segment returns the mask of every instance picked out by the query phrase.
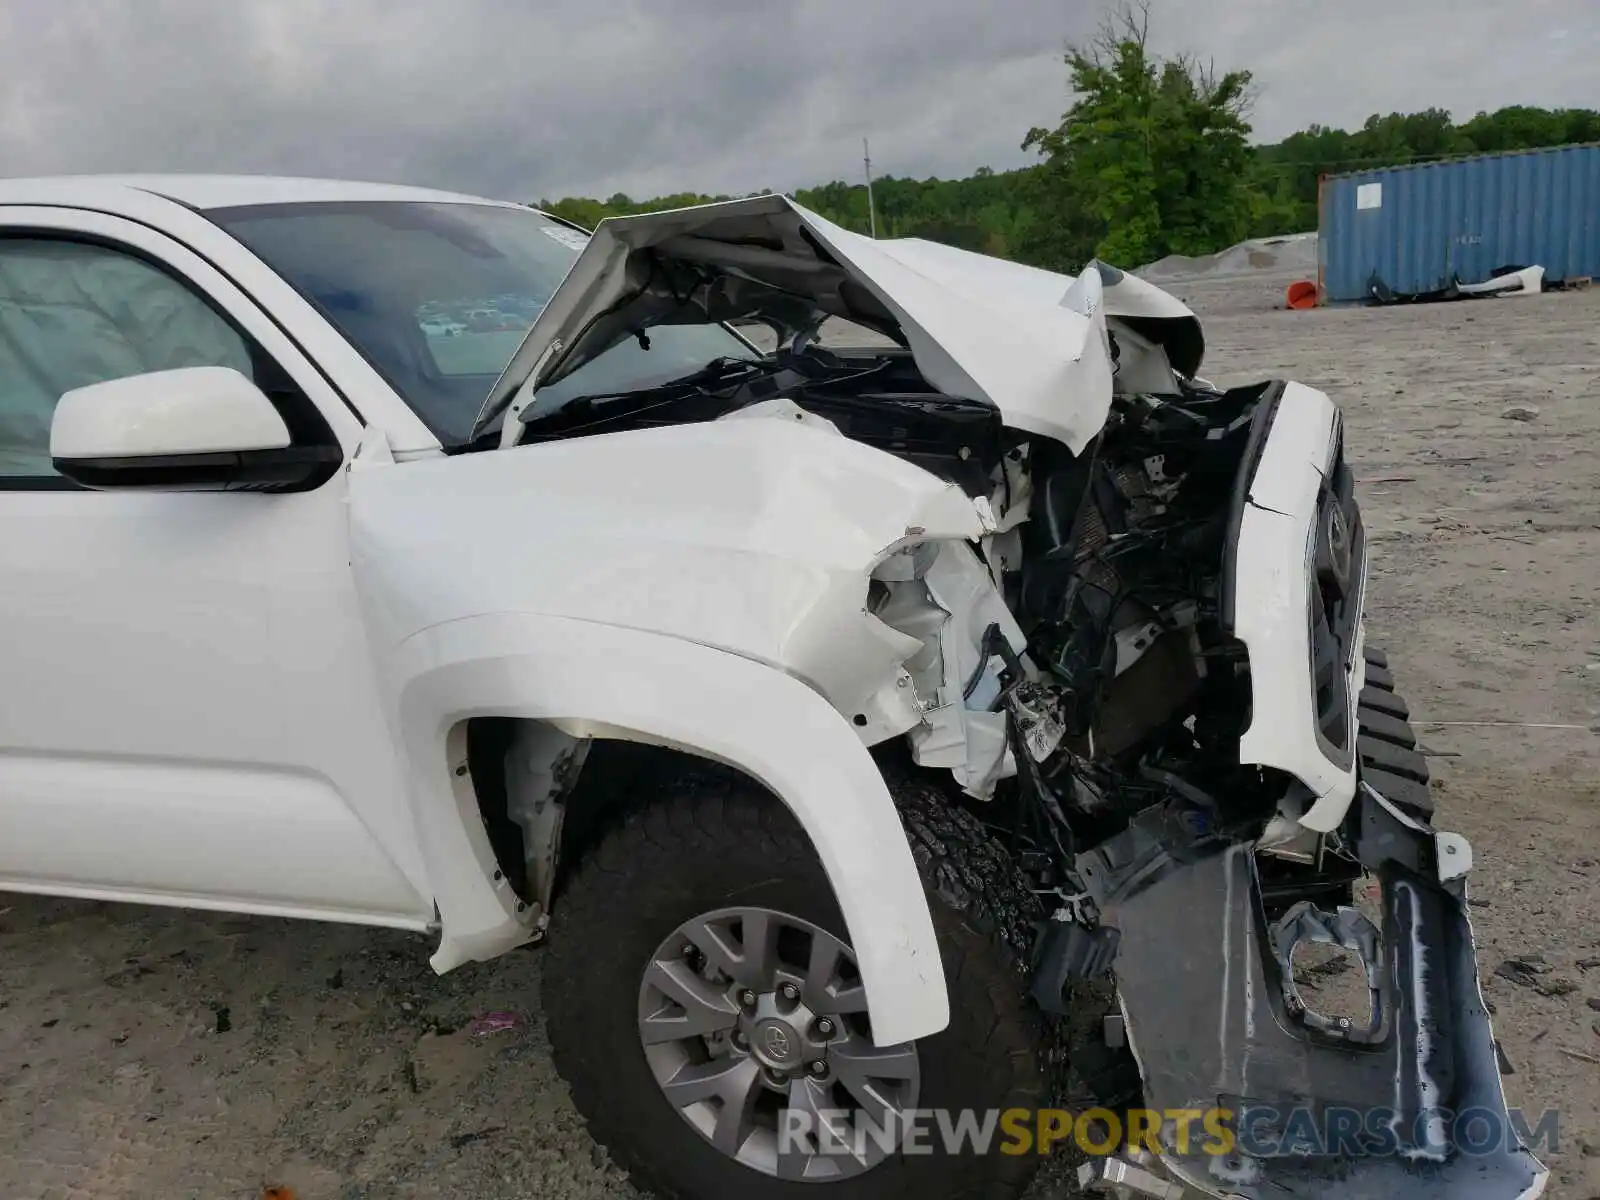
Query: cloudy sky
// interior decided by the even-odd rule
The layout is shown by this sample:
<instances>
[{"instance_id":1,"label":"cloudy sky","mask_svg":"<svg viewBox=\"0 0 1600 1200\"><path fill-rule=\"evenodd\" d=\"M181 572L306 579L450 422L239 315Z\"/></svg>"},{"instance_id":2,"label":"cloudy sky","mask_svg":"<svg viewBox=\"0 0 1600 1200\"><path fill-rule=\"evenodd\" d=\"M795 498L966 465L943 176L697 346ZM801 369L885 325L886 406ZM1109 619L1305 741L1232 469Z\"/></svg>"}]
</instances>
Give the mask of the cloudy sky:
<instances>
[{"instance_id":1,"label":"cloudy sky","mask_svg":"<svg viewBox=\"0 0 1600 1200\"><path fill-rule=\"evenodd\" d=\"M296 173L404 181L512 198L788 188L860 174L860 136L870 134L878 173L922 176L1021 165L1020 139L1030 125L1054 122L1068 102L1062 46L1097 26L1103 0L0 0L0 174L162 170ZM1157 48L1187 50L1257 72L1256 135L1270 141L1308 123L1358 125L1369 113L1441 105L1462 116L1504 104L1591 105L1600 20L1592 0L1152 0Z\"/></svg>"}]
</instances>

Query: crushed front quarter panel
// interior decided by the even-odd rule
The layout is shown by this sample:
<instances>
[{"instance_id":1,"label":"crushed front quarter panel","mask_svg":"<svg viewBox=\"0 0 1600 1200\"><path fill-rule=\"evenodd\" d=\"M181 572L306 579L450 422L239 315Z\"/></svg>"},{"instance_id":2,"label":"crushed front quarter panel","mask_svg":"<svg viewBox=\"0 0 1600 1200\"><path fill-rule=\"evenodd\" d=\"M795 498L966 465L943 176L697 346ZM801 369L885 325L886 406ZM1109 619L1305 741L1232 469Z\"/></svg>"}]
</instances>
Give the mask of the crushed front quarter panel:
<instances>
[{"instance_id":1,"label":"crushed front quarter panel","mask_svg":"<svg viewBox=\"0 0 1600 1200\"><path fill-rule=\"evenodd\" d=\"M875 619L865 608L870 573L879 560L911 541L978 539L985 532L979 509L959 489L887 454L839 436L831 428L777 417L659 428L529 446L505 453L449 457L352 475L350 507L355 570L380 651L433 624L497 611L572 618L683 639L750 658L800 678L828 698L846 718L896 719L901 733L915 714L883 714L872 703L920 643Z\"/></svg>"},{"instance_id":2,"label":"crushed front quarter panel","mask_svg":"<svg viewBox=\"0 0 1600 1200\"><path fill-rule=\"evenodd\" d=\"M393 464L374 443L349 488L352 564L372 648L410 761L415 805L442 927L438 969L502 952L526 937L530 920L496 869L465 768L465 721L480 714L544 721L572 737L610 737L666 745L738 767L770 788L794 812L819 852L859 953L877 1037L911 1041L945 1027L949 1007L926 898L894 806L864 742L902 732L922 719L902 663L925 645L876 618L866 606L875 569L929 540L963 548L988 530L987 506L919 468L774 406L767 415L540 444L508 451Z\"/></svg>"}]
</instances>

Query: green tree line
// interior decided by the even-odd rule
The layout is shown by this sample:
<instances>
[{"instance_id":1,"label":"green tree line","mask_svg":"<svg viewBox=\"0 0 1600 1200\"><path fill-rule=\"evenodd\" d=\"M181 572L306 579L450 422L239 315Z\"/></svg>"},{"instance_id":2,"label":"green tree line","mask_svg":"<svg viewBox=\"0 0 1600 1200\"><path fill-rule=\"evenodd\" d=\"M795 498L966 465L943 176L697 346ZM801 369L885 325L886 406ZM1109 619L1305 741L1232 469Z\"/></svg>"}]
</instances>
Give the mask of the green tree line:
<instances>
[{"instance_id":1,"label":"green tree line","mask_svg":"<svg viewBox=\"0 0 1600 1200\"><path fill-rule=\"evenodd\" d=\"M873 195L879 236L924 238L1059 270L1074 271L1091 256L1134 267L1174 253L1193 255L1215 252L1246 238L1315 230L1321 175L1472 155L1600 141L1600 111L1510 106L1458 123L1445 109L1372 116L1356 131L1314 125L1275 143L1252 145L1250 117L1255 94L1249 70L1220 71L1190 55L1160 56L1150 47L1148 7L1137 2L1112 15L1095 37L1066 51L1074 101L1057 126L1028 130L1022 144L1040 158L1034 166L999 173L983 167L964 179L873 178ZM536 205L591 229L604 218L730 198L685 193L637 201L621 193L604 200L573 197L539 201ZM842 226L864 233L870 228L866 185L835 181L791 193L799 203Z\"/></svg>"}]
</instances>

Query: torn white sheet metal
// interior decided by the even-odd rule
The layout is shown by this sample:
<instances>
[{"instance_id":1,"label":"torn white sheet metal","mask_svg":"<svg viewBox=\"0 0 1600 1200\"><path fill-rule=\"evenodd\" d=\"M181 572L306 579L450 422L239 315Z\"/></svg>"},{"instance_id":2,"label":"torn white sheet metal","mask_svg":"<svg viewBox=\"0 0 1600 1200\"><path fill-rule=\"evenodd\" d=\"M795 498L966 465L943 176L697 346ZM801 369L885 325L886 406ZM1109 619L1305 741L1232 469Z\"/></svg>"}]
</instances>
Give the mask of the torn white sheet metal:
<instances>
[{"instance_id":1,"label":"torn white sheet metal","mask_svg":"<svg viewBox=\"0 0 1600 1200\"><path fill-rule=\"evenodd\" d=\"M963 696L966 683L985 665L980 659L987 629L996 624L1014 652L1022 654L1027 640L972 547L952 541L939 544L937 556L921 580L932 603L949 616L939 629L937 680L919 680L918 696L927 707L922 723L910 733L913 756L920 766L950 769L963 790L978 799L989 799L997 782L1017 772L1008 744L1005 712L989 712L989 702L998 691L999 657L991 658L992 676L986 676L971 698Z\"/></svg>"},{"instance_id":2,"label":"torn white sheet metal","mask_svg":"<svg viewBox=\"0 0 1600 1200\"><path fill-rule=\"evenodd\" d=\"M921 239L903 239L874 242L905 264L961 293L1002 295L1017 303L1040 306L1061 303L1078 278ZM1191 377L1203 360L1204 344L1199 319L1183 302L1156 285L1105 263L1093 262L1089 266L1100 276L1103 310L1108 320L1146 331L1146 336L1164 347L1175 368Z\"/></svg>"},{"instance_id":3,"label":"torn white sheet metal","mask_svg":"<svg viewBox=\"0 0 1600 1200\"><path fill-rule=\"evenodd\" d=\"M1063 305L1074 279L915 239L878 241L849 232L781 196L774 195L603 221L533 326L485 403L480 424L508 405L512 411L501 444L514 444L519 431L513 417L525 408L537 386L561 378L623 339L652 324L733 319L787 309L798 320L822 312L900 333L929 383L950 395L994 402L1012 428L1058 439L1078 452L1103 426L1112 396L1113 372L1104 331L1107 316L1183 327L1184 353L1173 362L1190 371L1198 364L1198 324L1182 305L1153 286L1111 270L1101 309L1088 316Z\"/></svg>"}]
</instances>

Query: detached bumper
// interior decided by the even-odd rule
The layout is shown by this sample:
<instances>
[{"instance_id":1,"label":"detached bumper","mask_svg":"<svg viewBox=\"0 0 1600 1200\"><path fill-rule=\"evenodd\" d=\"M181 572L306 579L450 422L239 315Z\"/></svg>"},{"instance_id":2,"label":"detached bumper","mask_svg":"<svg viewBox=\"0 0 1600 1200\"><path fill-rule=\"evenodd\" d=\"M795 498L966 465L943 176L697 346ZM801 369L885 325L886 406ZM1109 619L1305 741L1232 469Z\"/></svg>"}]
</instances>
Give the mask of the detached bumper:
<instances>
[{"instance_id":1,"label":"detached bumper","mask_svg":"<svg viewBox=\"0 0 1600 1200\"><path fill-rule=\"evenodd\" d=\"M1121 837L1080 861L1106 921L1122 931L1115 971L1130 1041L1143 1073L1146 1106L1163 1114L1162 1159L1175 1178L1202 1191L1265 1200L1517 1200L1541 1193L1547 1171L1524 1145L1505 1105L1491 1025L1482 999L1462 875L1471 858L1466 841L1422 827L1363 783L1343 828L1363 864L1382 884L1381 928L1353 909L1326 914L1303 904L1269 921L1250 847L1208 840L1180 808L1155 809ZM1360 954L1372 994L1371 1021L1329 1019L1307 1010L1294 986L1290 964L1297 944L1307 940L1336 942ZM1188 1137L1177 1136L1176 1113L1193 1113Z\"/></svg>"}]
</instances>

